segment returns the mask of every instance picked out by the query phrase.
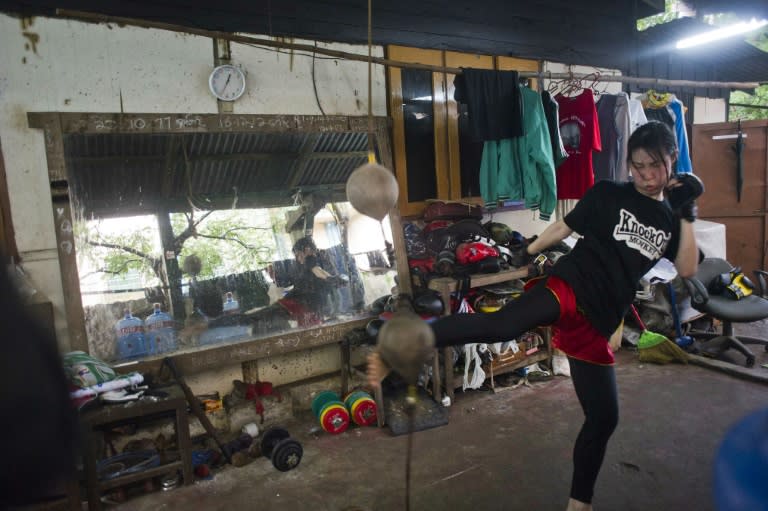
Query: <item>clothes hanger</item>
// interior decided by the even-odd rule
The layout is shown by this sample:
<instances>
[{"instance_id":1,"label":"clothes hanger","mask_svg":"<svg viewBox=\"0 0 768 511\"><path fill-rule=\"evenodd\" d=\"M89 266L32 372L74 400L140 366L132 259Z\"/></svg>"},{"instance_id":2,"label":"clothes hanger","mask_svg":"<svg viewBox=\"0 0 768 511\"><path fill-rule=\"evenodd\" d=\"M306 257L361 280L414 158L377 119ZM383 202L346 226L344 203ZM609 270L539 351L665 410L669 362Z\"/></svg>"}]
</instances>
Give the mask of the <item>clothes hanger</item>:
<instances>
[{"instance_id":1,"label":"clothes hanger","mask_svg":"<svg viewBox=\"0 0 768 511\"><path fill-rule=\"evenodd\" d=\"M577 78L573 77L567 79L564 89L559 93L562 95L568 97L575 97L575 93L583 90L584 88L582 80L583 79Z\"/></svg>"},{"instance_id":2,"label":"clothes hanger","mask_svg":"<svg viewBox=\"0 0 768 511\"><path fill-rule=\"evenodd\" d=\"M550 80L547 88L547 92L549 92L551 96L555 96L556 95L563 84L563 80Z\"/></svg>"},{"instance_id":3,"label":"clothes hanger","mask_svg":"<svg viewBox=\"0 0 768 511\"><path fill-rule=\"evenodd\" d=\"M599 70L595 70L595 71L587 75L584 79L585 83L591 80L591 82L587 88L591 89L596 96L602 93L597 89L597 85L600 80L601 74Z\"/></svg>"}]
</instances>

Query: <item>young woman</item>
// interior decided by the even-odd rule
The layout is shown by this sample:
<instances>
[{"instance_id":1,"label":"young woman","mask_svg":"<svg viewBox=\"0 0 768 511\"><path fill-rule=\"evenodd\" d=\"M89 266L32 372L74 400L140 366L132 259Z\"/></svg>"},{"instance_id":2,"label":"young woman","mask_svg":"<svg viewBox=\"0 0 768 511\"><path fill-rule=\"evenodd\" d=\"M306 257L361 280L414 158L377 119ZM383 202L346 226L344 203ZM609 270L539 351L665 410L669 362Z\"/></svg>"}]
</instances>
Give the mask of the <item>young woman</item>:
<instances>
[{"instance_id":1,"label":"young woman","mask_svg":"<svg viewBox=\"0 0 768 511\"><path fill-rule=\"evenodd\" d=\"M672 170L678 153L674 133L661 122L651 122L637 129L628 140L629 167L634 181L626 183L600 181L592 187L565 218L551 225L525 249L529 257L561 241L575 231L581 236L572 251L558 260L549 275L521 296L495 313L447 316L432 324L438 348L478 341L497 342L510 340L537 326L551 325L557 328L552 344L568 356L573 384L585 415L585 421L576 440L573 455L574 466L568 511L590 510L594 487L609 439L618 423L618 403L613 354L607 342L633 301L639 279L663 257L671 259L682 277L694 276L698 265L698 252L693 226L696 216L696 198L704 191L700 180L691 174L673 175ZM388 371L378 353L369 358L369 383L377 386Z\"/></svg>"}]
</instances>

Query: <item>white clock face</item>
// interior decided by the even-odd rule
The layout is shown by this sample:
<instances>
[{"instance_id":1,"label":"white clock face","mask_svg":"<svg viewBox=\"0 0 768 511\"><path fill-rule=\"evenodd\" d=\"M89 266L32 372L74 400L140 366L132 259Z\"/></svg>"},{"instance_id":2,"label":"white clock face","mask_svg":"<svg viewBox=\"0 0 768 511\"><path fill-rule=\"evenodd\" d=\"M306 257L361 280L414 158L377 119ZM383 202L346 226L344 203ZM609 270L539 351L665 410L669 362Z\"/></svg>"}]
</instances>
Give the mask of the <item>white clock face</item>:
<instances>
[{"instance_id":1,"label":"white clock face","mask_svg":"<svg viewBox=\"0 0 768 511\"><path fill-rule=\"evenodd\" d=\"M234 101L240 97L245 92L245 76L243 72L240 68L230 65L222 65L214 68L209 78L209 87L212 93L219 99L225 101Z\"/></svg>"}]
</instances>

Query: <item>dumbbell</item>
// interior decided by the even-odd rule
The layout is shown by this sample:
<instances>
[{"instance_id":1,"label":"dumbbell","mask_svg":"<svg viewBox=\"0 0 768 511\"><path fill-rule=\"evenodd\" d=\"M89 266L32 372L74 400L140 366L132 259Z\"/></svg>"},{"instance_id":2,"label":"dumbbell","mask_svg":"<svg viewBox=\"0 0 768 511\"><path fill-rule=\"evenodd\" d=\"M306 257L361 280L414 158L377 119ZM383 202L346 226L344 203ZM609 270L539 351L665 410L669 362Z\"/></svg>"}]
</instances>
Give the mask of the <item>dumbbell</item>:
<instances>
[{"instance_id":1,"label":"dumbbell","mask_svg":"<svg viewBox=\"0 0 768 511\"><path fill-rule=\"evenodd\" d=\"M274 467L281 471L285 472L296 468L299 464L303 455L303 449L300 443L296 440L290 437L289 432L283 428L274 426L267 429L263 434L260 446L262 454L271 460Z\"/></svg>"},{"instance_id":2,"label":"dumbbell","mask_svg":"<svg viewBox=\"0 0 768 511\"><path fill-rule=\"evenodd\" d=\"M349 412L344 404L340 399L338 394L332 391L322 391L313 399L312 406L312 410L314 414L318 419L323 430L332 434L338 434L343 432L348 428L350 420Z\"/></svg>"},{"instance_id":3,"label":"dumbbell","mask_svg":"<svg viewBox=\"0 0 768 511\"><path fill-rule=\"evenodd\" d=\"M367 393L363 391L353 391L347 395L344 401L345 406L349 412L353 422L360 426L369 426L377 422L377 408L375 400Z\"/></svg>"}]
</instances>

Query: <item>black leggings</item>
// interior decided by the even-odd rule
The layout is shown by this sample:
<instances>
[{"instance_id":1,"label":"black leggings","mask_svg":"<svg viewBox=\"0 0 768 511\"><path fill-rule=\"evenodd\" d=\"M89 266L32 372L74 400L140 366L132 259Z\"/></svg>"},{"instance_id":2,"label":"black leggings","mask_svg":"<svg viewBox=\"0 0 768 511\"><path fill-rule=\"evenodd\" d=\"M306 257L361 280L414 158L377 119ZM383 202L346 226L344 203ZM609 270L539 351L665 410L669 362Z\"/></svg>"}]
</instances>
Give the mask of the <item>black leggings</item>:
<instances>
[{"instance_id":1,"label":"black leggings","mask_svg":"<svg viewBox=\"0 0 768 511\"><path fill-rule=\"evenodd\" d=\"M553 294L542 282L523 294L519 298L510 301L498 312L479 314L456 314L443 317L432 323L437 347L445 347L451 345L460 345L472 342L486 342L491 343L508 341L516 338L523 333L538 326L550 325L558 319L560 310L558 301Z\"/></svg>"},{"instance_id":2,"label":"black leggings","mask_svg":"<svg viewBox=\"0 0 768 511\"><path fill-rule=\"evenodd\" d=\"M575 443L573 455L574 468L572 482L571 497L582 502L591 502L595 482L602 464L608 440L618 424L618 400L614 366L604 366L569 358L572 381L585 416L585 421ZM496 312L485 314L457 314L441 318L432 324L438 348L472 342L501 342L508 341L537 326L550 325L557 321L560 310L558 300L542 283L534 287Z\"/></svg>"},{"instance_id":3,"label":"black leggings","mask_svg":"<svg viewBox=\"0 0 768 511\"><path fill-rule=\"evenodd\" d=\"M602 464L608 441L618 423L619 414L617 388L614 367L595 364L575 359L569 357L571 376L575 390L585 416L585 421L576 440L573 453L573 462L574 468L572 480L571 497L582 502L591 503L595 483Z\"/></svg>"}]
</instances>

